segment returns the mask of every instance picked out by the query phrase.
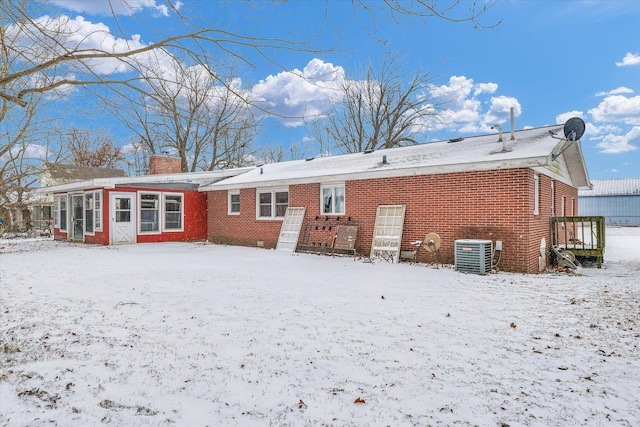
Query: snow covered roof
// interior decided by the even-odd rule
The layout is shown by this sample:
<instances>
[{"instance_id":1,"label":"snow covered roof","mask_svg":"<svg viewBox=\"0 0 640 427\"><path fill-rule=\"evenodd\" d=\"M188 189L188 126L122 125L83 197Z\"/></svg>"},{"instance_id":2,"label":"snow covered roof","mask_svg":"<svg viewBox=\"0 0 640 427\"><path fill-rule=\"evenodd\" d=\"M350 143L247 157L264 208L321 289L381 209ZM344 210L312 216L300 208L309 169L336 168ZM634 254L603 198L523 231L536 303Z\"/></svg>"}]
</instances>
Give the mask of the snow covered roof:
<instances>
[{"instance_id":1,"label":"snow covered roof","mask_svg":"<svg viewBox=\"0 0 640 427\"><path fill-rule=\"evenodd\" d=\"M503 143L498 141L498 135L494 134L381 150L368 153L359 153L267 164L255 168L246 173L200 187L202 191L286 185L300 183L311 183L458 172L530 167L554 175L577 187L589 187L589 182L579 142L571 144L552 136L550 132L561 132L562 125L516 131L512 141L508 132L503 137L506 150L502 151Z\"/></svg>"},{"instance_id":2,"label":"snow covered roof","mask_svg":"<svg viewBox=\"0 0 640 427\"><path fill-rule=\"evenodd\" d=\"M135 177L125 177L97 178L78 182L42 187L37 190L38 193L52 193L74 191L97 188L114 188L117 186L137 186L145 184L153 184L154 187L160 184L176 184L180 183L193 184L204 184L213 182L243 173L254 168L244 168L188 173L163 174L139 176Z\"/></svg>"},{"instance_id":3,"label":"snow covered roof","mask_svg":"<svg viewBox=\"0 0 640 427\"><path fill-rule=\"evenodd\" d=\"M47 163L45 167L45 171L48 172L51 178L60 182L80 181L97 178L123 177L126 175L124 170L119 169L101 168L85 166L60 164L56 163Z\"/></svg>"},{"instance_id":4,"label":"snow covered roof","mask_svg":"<svg viewBox=\"0 0 640 427\"><path fill-rule=\"evenodd\" d=\"M624 178L620 179L600 180L592 180L593 188L590 190L580 190L578 194L581 197L602 196L623 195L640 195L640 178Z\"/></svg>"}]
</instances>

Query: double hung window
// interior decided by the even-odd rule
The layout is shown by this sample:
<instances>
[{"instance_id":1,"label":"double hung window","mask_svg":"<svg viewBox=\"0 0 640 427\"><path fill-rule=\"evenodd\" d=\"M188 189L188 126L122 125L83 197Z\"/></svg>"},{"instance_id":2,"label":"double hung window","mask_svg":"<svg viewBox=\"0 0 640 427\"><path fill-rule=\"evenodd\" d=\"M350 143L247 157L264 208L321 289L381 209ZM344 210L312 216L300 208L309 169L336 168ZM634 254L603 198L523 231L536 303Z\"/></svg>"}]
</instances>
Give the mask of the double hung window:
<instances>
[{"instance_id":1,"label":"double hung window","mask_svg":"<svg viewBox=\"0 0 640 427\"><path fill-rule=\"evenodd\" d=\"M142 234L157 234L165 231L170 232L183 231L184 197L184 195L179 193L150 193L141 192L139 195L139 232Z\"/></svg>"},{"instance_id":2,"label":"double hung window","mask_svg":"<svg viewBox=\"0 0 640 427\"><path fill-rule=\"evenodd\" d=\"M85 233L92 234L94 233L94 221L95 217L94 210L94 192L89 192L84 194L84 209Z\"/></svg>"},{"instance_id":3,"label":"double hung window","mask_svg":"<svg viewBox=\"0 0 640 427\"><path fill-rule=\"evenodd\" d=\"M140 233L156 233L160 231L159 218L159 204L160 194L156 193L140 193Z\"/></svg>"},{"instance_id":4,"label":"double hung window","mask_svg":"<svg viewBox=\"0 0 640 427\"><path fill-rule=\"evenodd\" d=\"M267 219L284 218L288 204L288 189L277 190L272 190L268 191L262 190L257 190L257 217L260 219Z\"/></svg>"},{"instance_id":5,"label":"double hung window","mask_svg":"<svg viewBox=\"0 0 640 427\"><path fill-rule=\"evenodd\" d=\"M93 210L94 218L94 225L95 231L103 231L102 222L102 191L95 191L93 196L94 202L94 212Z\"/></svg>"},{"instance_id":6,"label":"double hung window","mask_svg":"<svg viewBox=\"0 0 640 427\"><path fill-rule=\"evenodd\" d=\"M59 199L59 204L57 210L60 213L58 214L59 220L59 227L60 231L67 231L67 195L60 195L58 201Z\"/></svg>"},{"instance_id":7,"label":"double hung window","mask_svg":"<svg viewBox=\"0 0 640 427\"><path fill-rule=\"evenodd\" d=\"M321 213L325 215L341 215L345 213L345 189L344 184L339 184L337 185L323 185L321 188Z\"/></svg>"},{"instance_id":8,"label":"double hung window","mask_svg":"<svg viewBox=\"0 0 640 427\"><path fill-rule=\"evenodd\" d=\"M240 211L240 195L239 191L229 191L228 194L228 214L231 215L239 215Z\"/></svg>"},{"instance_id":9,"label":"double hung window","mask_svg":"<svg viewBox=\"0 0 640 427\"><path fill-rule=\"evenodd\" d=\"M164 230L171 231L181 231L183 228L182 221L183 215L182 208L183 204L182 202L183 196L179 194L164 194Z\"/></svg>"}]
</instances>

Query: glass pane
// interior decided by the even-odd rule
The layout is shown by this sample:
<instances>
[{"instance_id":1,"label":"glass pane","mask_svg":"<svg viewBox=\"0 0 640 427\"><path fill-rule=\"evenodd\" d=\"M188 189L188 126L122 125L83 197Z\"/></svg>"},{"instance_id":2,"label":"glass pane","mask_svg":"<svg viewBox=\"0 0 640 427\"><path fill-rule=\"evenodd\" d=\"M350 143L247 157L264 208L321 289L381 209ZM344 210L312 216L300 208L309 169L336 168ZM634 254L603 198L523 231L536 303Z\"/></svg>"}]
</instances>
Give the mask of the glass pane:
<instances>
[{"instance_id":1,"label":"glass pane","mask_svg":"<svg viewBox=\"0 0 640 427\"><path fill-rule=\"evenodd\" d=\"M130 222L130 211L126 210L128 211L116 211L116 222Z\"/></svg>"},{"instance_id":2,"label":"glass pane","mask_svg":"<svg viewBox=\"0 0 640 427\"><path fill-rule=\"evenodd\" d=\"M62 210L61 208L60 213L60 229L62 230L66 230L67 228L67 213L66 209Z\"/></svg>"},{"instance_id":3,"label":"glass pane","mask_svg":"<svg viewBox=\"0 0 640 427\"><path fill-rule=\"evenodd\" d=\"M94 220L93 210L86 210L85 213L85 228L87 232L93 232L93 218Z\"/></svg>"},{"instance_id":4,"label":"glass pane","mask_svg":"<svg viewBox=\"0 0 640 427\"><path fill-rule=\"evenodd\" d=\"M140 223L141 231L159 231L158 214L158 210L143 210L139 213L141 214L141 218Z\"/></svg>"},{"instance_id":5,"label":"glass pane","mask_svg":"<svg viewBox=\"0 0 640 427\"><path fill-rule=\"evenodd\" d=\"M277 205L276 208L276 216L279 217L284 217L286 213L287 205Z\"/></svg>"},{"instance_id":6,"label":"glass pane","mask_svg":"<svg viewBox=\"0 0 640 427\"><path fill-rule=\"evenodd\" d=\"M271 217L271 206L270 204L268 205L261 205L260 208L260 217Z\"/></svg>"},{"instance_id":7,"label":"glass pane","mask_svg":"<svg viewBox=\"0 0 640 427\"><path fill-rule=\"evenodd\" d=\"M336 187L335 190L335 209L334 213L343 213L345 212L344 201L345 200L344 193L344 188L342 187Z\"/></svg>"},{"instance_id":8,"label":"glass pane","mask_svg":"<svg viewBox=\"0 0 640 427\"><path fill-rule=\"evenodd\" d=\"M261 204L271 203L271 193L260 193L259 199Z\"/></svg>"},{"instance_id":9,"label":"glass pane","mask_svg":"<svg viewBox=\"0 0 640 427\"><path fill-rule=\"evenodd\" d=\"M116 198L116 209L125 210L129 210L130 208L130 199L128 198Z\"/></svg>"},{"instance_id":10,"label":"glass pane","mask_svg":"<svg viewBox=\"0 0 640 427\"><path fill-rule=\"evenodd\" d=\"M181 214L179 213L169 213L167 214L166 215L166 223L165 225L167 229L180 229L181 227Z\"/></svg>"},{"instance_id":11,"label":"glass pane","mask_svg":"<svg viewBox=\"0 0 640 427\"><path fill-rule=\"evenodd\" d=\"M285 203L288 204L288 192L276 192L276 202L277 204L281 204Z\"/></svg>"},{"instance_id":12,"label":"glass pane","mask_svg":"<svg viewBox=\"0 0 640 427\"><path fill-rule=\"evenodd\" d=\"M323 191L323 200L322 213L327 214L333 213L332 212L332 189L330 188L325 188L321 191Z\"/></svg>"},{"instance_id":13,"label":"glass pane","mask_svg":"<svg viewBox=\"0 0 640 427\"><path fill-rule=\"evenodd\" d=\"M169 199L168 196L165 202L165 210L167 211L176 212L180 212L181 210L181 199L179 196L176 201L175 198Z\"/></svg>"}]
</instances>

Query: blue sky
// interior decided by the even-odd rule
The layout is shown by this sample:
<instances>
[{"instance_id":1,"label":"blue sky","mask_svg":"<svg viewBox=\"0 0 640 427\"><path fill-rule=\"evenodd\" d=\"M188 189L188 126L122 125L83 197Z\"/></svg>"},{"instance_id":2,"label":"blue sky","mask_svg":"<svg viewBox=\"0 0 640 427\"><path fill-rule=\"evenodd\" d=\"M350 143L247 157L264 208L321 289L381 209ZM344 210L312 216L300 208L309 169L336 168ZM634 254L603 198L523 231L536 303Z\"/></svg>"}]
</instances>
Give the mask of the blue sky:
<instances>
[{"instance_id":1,"label":"blue sky","mask_svg":"<svg viewBox=\"0 0 640 427\"><path fill-rule=\"evenodd\" d=\"M502 0L479 19L487 28L475 28L471 22L455 23L436 18L399 24L379 22L374 25L363 13L355 20L351 2L335 0L292 0L288 2L208 1L184 1L178 4L180 12L189 15L197 13L197 23L249 35L297 40L314 36L318 52L279 50L271 55L272 63L246 49L240 52L253 66L241 65L238 71L244 89L267 100L274 111L288 117L328 112L330 102L320 86L307 82L336 75L357 80L368 63L379 67L386 52L397 53L403 62L402 70L408 77L419 71L432 73L432 94L445 93L456 100L448 106L445 122L426 134L425 142L458 136L491 133L490 125L502 122L506 131L509 127L508 108L514 106L516 129L564 123L570 117L582 117L588 125L582 143L590 179L640 177L640 1L528 1ZM175 13L159 0L134 0L119 14L117 22L108 12L108 0L81 1L53 0L60 11L88 27L104 24L111 29L120 28L119 36L131 42L146 44L175 33L181 27ZM302 120L266 119L258 144L303 144L308 155L317 154L310 132ZM454 14L464 14L473 2L463 0ZM125 133L112 123L114 133L126 140ZM305 74L306 81L296 78L295 73ZM211 52L217 58L224 60L221 52Z\"/></svg>"}]
</instances>

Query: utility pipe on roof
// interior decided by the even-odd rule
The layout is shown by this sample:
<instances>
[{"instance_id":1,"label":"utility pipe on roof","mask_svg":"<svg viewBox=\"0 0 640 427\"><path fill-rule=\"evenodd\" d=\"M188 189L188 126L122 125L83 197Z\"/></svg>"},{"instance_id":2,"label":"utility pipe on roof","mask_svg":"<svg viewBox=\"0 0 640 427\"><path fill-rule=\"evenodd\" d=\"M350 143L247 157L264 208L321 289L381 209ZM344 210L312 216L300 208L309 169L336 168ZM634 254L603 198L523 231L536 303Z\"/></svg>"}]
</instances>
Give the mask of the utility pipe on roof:
<instances>
[{"instance_id":1,"label":"utility pipe on roof","mask_svg":"<svg viewBox=\"0 0 640 427\"><path fill-rule=\"evenodd\" d=\"M513 140L515 139L514 132L514 126L515 128L514 121L514 109L512 106L510 109L510 119L511 135L510 139Z\"/></svg>"},{"instance_id":2,"label":"utility pipe on roof","mask_svg":"<svg viewBox=\"0 0 640 427\"><path fill-rule=\"evenodd\" d=\"M497 128L499 131L499 137L498 142L502 142L503 141L502 130L502 126L499 124L495 124L491 126L491 129Z\"/></svg>"}]
</instances>

